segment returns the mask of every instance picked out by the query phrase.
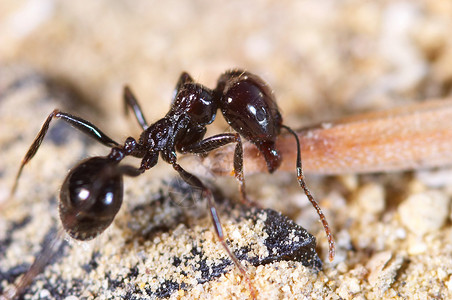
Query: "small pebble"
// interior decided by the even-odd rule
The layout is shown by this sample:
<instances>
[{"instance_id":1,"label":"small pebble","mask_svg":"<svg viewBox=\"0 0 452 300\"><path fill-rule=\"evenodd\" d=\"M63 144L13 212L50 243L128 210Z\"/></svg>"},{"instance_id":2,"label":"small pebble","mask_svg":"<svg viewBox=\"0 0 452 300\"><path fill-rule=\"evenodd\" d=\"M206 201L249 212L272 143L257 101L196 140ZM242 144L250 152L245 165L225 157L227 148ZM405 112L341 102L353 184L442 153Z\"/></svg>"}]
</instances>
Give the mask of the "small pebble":
<instances>
[{"instance_id":1,"label":"small pebble","mask_svg":"<svg viewBox=\"0 0 452 300\"><path fill-rule=\"evenodd\" d=\"M449 209L450 200L446 195L438 191L428 191L411 195L399 206L399 211L402 223L412 232L420 235L437 230L443 226L447 220Z\"/></svg>"},{"instance_id":2,"label":"small pebble","mask_svg":"<svg viewBox=\"0 0 452 300\"><path fill-rule=\"evenodd\" d=\"M438 278L439 279L442 281L444 281L446 278L448 274L447 273L444 269L440 268L439 268L436 273L436 275Z\"/></svg>"},{"instance_id":3,"label":"small pebble","mask_svg":"<svg viewBox=\"0 0 452 300\"><path fill-rule=\"evenodd\" d=\"M385 208L385 191L382 185L377 184L373 183L369 183L361 187L358 191L355 198L361 208L362 207L367 213L376 214L381 213Z\"/></svg>"},{"instance_id":4,"label":"small pebble","mask_svg":"<svg viewBox=\"0 0 452 300\"><path fill-rule=\"evenodd\" d=\"M378 278L382 275L382 271L388 262L392 257L393 255L391 251L383 251L385 252L380 252L373 255L367 264L366 267L369 271L368 282L373 286L375 286L378 282L380 278Z\"/></svg>"},{"instance_id":5,"label":"small pebble","mask_svg":"<svg viewBox=\"0 0 452 300\"><path fill-rule=\"evenodd\" d=\"M383 251L373 255L367 264L366 267L369 271L368 281L371 286L373 286L380 295L381 296L387 291L396 279L397 273L400 268L405 260L403 256L392 253L391 251Z\"/></svg>"},{"instance_id":6,"label":"small pebble","mask_svg":"<svg viewBox=\"0 0 452 300\"><path fill-rule=\"evenodd\" d=\"M354 174L346 174L348 175L343 175L338 177L339 180L344 186L348 191L355 191L358 187L359 183L358 178L358 176Z\"/></svg>"},{"instance_id":7,"label":"small pebble","mask_svg":"<svg viewBox=\"0 0 452 300\"><path fill-rule=\"evenodd\" d=\"M357 278L353 278L349 280L348 285L349 288L351 293L355 294L361 291L361 288L359 280Z\"/></svg>"},{"instance_id":8,"label":"small pebble","mask_svg":"<svg viewBox=\"0 0 452 300\"><path fill-rule=\"evenodd\" d=\"M406 238L407 234L406 230L403 228L399 228L394 231L395 235L397 238L402 240Z\"/></svg>"},{"instance_id":9,"label":"small pebble","mask_svg":"<svg viewBox=\"0 0 452 300\"><path fill-rule=\"evenodd\" d=\"M452 292L452 277L450 277L448 281L445 282L445 284L450 292L451 290Z\"/></svg>"},{"instance_id":10,"label":"small pebble","mask_svg":"<svg viewBox=\"0 0 452 300\"><path fill-rule=\"evenodd\" d=\"M427 250L427 245L422 241L417 240L410 243L408 249L408 253L411 255L417 255L424 254Z\"/></svg>"},{"instance_id":11,"label":"small pebble","mask_svg":"<svg viewBox=\"0 0 452 300\"><path fill-rule=\"evenodd\" d=\"M338 293L341 298L348 299L355 294L360 292L361 290L360 283L358 279L356 278L345 279L344 281L341 285L338 290Z\"/></svg>"},{"instance_id":12,"label":"small pebble","mask_svg":"<svg viewBox=\"0 0 452 300\"><path fill-rule=\"evenodd\" d=\"M50 293L47 289L44 289L40 291L39 294L39 298L45 298L50 297L51 294Z\"/></svg>"}]
</instances>

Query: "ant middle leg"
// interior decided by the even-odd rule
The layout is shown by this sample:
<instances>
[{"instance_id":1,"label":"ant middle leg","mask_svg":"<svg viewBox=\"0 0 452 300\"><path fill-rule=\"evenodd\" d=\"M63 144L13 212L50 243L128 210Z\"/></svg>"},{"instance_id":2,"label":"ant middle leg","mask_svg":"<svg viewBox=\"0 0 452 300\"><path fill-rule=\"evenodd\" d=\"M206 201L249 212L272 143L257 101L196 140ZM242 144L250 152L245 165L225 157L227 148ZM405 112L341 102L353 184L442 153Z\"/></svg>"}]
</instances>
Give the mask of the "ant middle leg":
<instances>
[{"instance_id":1,"label":"ant middle leg","mask_svg":"<svg viewBox=\"0 0 452 300\"><path fill-rule=\"evenodd\" d=\"M243 171L243 148L241 138L238 133L224 133L207 138L191 145L185 146L181 148L181 151L188 152L196 154L200 154L207 153L222 146L232 143L236 143L236 145L234 153L233 170L232 172L239 183L239 190L241 195L241 199L244 204L251 206L256 206L257 204L253 201L249 199L246 193L245 182Z\"/></svg>"},{"instance_id":2,"label":"ant middle leg","mask_svg":"<svg viewBox=\"0 0 452 300\"><path fill-rule=\"evenodd\" d=\"M219 216L214 202L214 198L211 191L194 175L184 170L180 165L176 163L172 163L173 168L177 171L184 181L193 187L201 189L203 196L207 198L208 206L214 227L217 235L223 247L236 266L247 281L251 291L252 297L256 299L256 291L249 278L245 269L236 256L231 250L227 244Z\"/></svg>"},{"instance_id":3,"label":"ant middle leg","mask_svg":"<svg viewBox=\"0 0 452 300\"><path fill-rule=\"evenodd\" d=\"M38 150L44 138L48 131L52 119L57 118L63 120L82 132L93 138L100 143L108 147L112 147L120 145L115 141L113 140L104 133L94 125L88 121L81 118L61 111L56 109L49 114L49 115L44 123L35 139L29 148L26 154L22 160L21 165L15 179L11 193L13 195L17 188L19 178L25 165L32 159Z\"/></svg>"}]
</instances>

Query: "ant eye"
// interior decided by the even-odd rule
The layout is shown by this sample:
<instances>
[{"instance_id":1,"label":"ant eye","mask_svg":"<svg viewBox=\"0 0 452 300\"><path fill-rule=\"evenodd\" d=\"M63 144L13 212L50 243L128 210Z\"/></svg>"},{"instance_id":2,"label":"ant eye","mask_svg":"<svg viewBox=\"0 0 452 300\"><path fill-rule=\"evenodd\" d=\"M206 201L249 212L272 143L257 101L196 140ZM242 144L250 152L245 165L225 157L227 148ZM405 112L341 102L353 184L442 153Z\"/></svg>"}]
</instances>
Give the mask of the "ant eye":
<instances>
[{"instance_id":1,"label":"ant eye","mask_svg":"<svg viewBox=\"0 0 452 300\"><path fill-rule=\"evenodd\" d=\"M61 220L64 227L71 237L81 240L92 239L105 230L111 223L119 210L122 203L123 191L123 186L122 175L115 173L116 163L104 157L94 157L82 162L70 171L62 186L60 194L60 203L59 207Z\"/></svg>"}]
</instances>

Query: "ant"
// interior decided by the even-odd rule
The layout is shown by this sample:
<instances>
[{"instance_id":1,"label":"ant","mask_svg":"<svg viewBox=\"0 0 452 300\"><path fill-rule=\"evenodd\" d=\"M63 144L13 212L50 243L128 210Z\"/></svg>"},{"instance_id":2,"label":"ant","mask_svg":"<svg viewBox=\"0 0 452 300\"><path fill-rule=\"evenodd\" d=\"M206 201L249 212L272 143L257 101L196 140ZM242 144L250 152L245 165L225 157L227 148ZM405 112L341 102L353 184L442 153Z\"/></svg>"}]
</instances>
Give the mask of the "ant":
<instances>
[{"instance_id":1,"label":"ant","mask_svg":"<svg viewBox=\"0 0 452 300\"><path fill-rule=\"evenodd\" d=\"M93 239L100 234L111 224L120 208L123 200L123 176L138 176L156 165L160 156L176 170L185 182L200 190L206 199L214 227L219 240L226 252L249 283L245 269L227 245L212 193L196 176L186 171L178 164L176 152L204 155L215 149L231 143L235 143L233 173L238 182L242 201L248 204L252 204L246 195L243 171L243 160L242 137L254 144L265 159L268 171L272 173L281 165L282 158L275 145L276 139L282 129L286 130L296 139L297 155L296 169L298 182L319 215L328 239L329 247L329 259L333 260L335 252L333 237L325 217L306 185L302 169L299 138L293 130L282 123L282 118L270 87L257 75L241 70L231 70L224 73L219 77L216 88L212 90L194 81L188 73L183 72L177 83L169 112L161 119L149 126L136 98L129 87L124 87L124 101L126 113L130 108L143 131L138 140L128 137L123 144L117 143L88 121L56 109L48 116L34 141L23 159L15 180L12 192L16 190L19 178L25 165L32 159L38 150L54 118L61 119L111 149L109 155L92 157L82 161L71 170L63 182L60 193L59 210L60 218L65 231L73 238L79 240ZM205 138L206 126L214 121L218 108L235 133L224 133ZM127 155L142 159L139 167L119 164ZM29 273L37 272L31 267ZM253 296L255 290L250 284ZM24 288L20 283L17 289Z\"/></svg>"}]
</instances>

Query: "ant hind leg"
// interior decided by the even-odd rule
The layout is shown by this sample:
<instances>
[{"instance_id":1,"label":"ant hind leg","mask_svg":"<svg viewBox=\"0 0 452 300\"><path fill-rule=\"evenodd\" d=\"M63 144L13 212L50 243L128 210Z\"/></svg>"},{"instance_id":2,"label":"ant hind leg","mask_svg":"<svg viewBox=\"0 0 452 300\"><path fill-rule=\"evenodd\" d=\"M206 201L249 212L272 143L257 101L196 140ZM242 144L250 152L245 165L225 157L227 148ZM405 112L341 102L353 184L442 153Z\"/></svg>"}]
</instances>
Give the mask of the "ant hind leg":
<instances>
[{"instance_id":1,"label":"ant hind leg","mask_svg":"<svg viewBox=\"0 0 452 300\"><path fill-rule=\"evenodd\" d=\"M11 195L13 195L17 189L18 181L21 175L22 171L24 167L34 156L38 150L49 128L51 122L53 118L57 118L62 120L68 123L77 129L90 136L100 143L108 147L118 146L119 144L110 138L94 125L87 121L79 117L68 114L55 109L52 113L51 112L42 126L41 129L22 160L21 165L15 179L14 184L11 191Z\"/></svg>"},{"instance_id":2,"label":"ant hind leg","mask_svg":"<svg viewBox=\"0 0 452 300\"><path fill-rule=\"evenodd\" d=\"M149 126L144 116L141 108L135 96L132 92L130 88L126 85L124 88L124 103L125 113L127 114L129 108L133 110L135 116L139 124L142 128L144 130L146 130Z\"/></svg>"}]
</instances>

